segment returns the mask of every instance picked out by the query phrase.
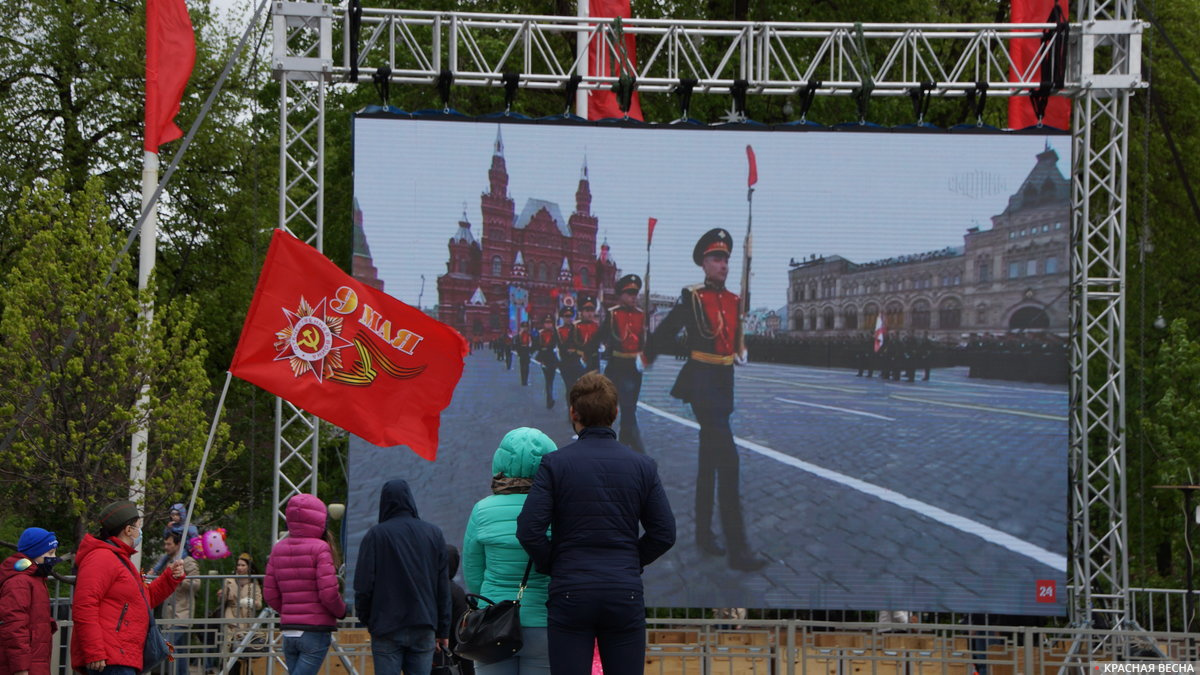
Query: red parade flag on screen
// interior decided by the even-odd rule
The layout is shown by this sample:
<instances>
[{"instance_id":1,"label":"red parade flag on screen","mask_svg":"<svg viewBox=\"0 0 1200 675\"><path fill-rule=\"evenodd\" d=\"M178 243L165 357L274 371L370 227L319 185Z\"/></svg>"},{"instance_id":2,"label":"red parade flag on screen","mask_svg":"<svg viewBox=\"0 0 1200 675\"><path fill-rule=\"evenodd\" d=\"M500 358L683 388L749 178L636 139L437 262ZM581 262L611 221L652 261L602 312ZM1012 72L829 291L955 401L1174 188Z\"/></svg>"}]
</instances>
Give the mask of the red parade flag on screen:
<instances>
[{"instance_id":1,"label":"red parade flag on screen","mask_svg":"<svg viewBox=\"0 0 1200 675\"><path fill-rule=\"evenodd\" d=\"M652 239L657 220L657 219L652 217L648 219L648 235L647 246L649 247L652 241Z\"/></svg>"},{"instance_id":2,"label":"red parade flag on screen","mask_svg":"<svg viewBox=\"0 0 1200 675\"><path fill-rule=\"evenodd\" d=\"M1011 0L1011 23L1045 23L1057 3L1061 8L1063 22L1068 19L1067 3L1058 4L1055 0ZM1011 56L1015 66L1009 76L1016 80L1029 67L1041 45L1040 38L1021 38L1011 40ZM1030 96L1013 96L1008 99L1009 110L1008 125L1010 129L1020 129L1035 125L1039 122ZM1049 98L1042 124L1060 129L1069 129L1072 103L1068 97L1054 96ZM1033 79L1040 82L1040 69ZM1050 59L1048 53L1044 59Z\"/></svg>"},{"instance_id":3,"label":"red parade flag on screen","mask_svg":"<svg viewBox=\"0 0 1200 675\"><path fill-rule=\"evenodd\" d=\"M748 182L748 187L753 187L758 180L757 171L756 157L751 145L747 145L746 150L749 165Z\"/></svg>"},{"instance_id":4,"label":"red parade flag on screen","mask_svg":"<svg viewBox=\"0 0 1200 675\"><path fill-rule=\"evenodd\" d=\"M619 54L615 55L605 41L597 38L590 41L588 47L589 76L615 77L619 75L618 65ZM622 118L624 114L620 109L616 94L606 87L590 91L588 99L588 119ZM620 17L624 19L632 18L630 0L590 0L589 13L590 17ZM626 33L624 41L630 67L636 67L635 37ZM643 120L638 93L633 92L628 114L631 119Z\"/></svg>"},{"instance_id":5,"label":"red parade flag on screen","mask_svg":"<svg viewBox=\"0 0 1200 675\"><path fill-rule=\"evenodd\" d=\"M230 369L232 374L283 398L309 412L379 446L406 445L431 462L437 454L440 413L449 403L463 370L468 343L457 331L396 299L350 277L320 253L283 230L275 231Z\"/></svg>"},{"instance_id":6,"label":"red parade flag on screen","mask_svg":"<svg viewBox=\"0 0 1200 675\"><path fill-rule=\"evenodd\" d=\"M145 150L157 153L160 145L181 138L182 132L173 120L179 111L181 98L193 68L196 54L194 33L184 0L146 0L146 72L145 95Z\"/></svg>"}]
</instances>

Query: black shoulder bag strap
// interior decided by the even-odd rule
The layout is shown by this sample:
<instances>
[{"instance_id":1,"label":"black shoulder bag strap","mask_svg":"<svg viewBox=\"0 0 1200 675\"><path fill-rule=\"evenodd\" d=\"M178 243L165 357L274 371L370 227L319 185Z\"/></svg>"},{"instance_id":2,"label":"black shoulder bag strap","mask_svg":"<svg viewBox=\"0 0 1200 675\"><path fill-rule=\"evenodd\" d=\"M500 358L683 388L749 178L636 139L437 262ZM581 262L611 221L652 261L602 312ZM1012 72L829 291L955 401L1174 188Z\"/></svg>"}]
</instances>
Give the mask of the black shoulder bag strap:
<instances>
[{"instance_id":1,"label":"black shoulder bag strap","mask_svg":"<svg viewBox=\"0 0 1200 675\"><path fill-rule=\"evenodd\" d=\"M524 591L526 588L533 564L531 557L527 564L521 584L520 584L516 598L516 602L519 604L522 598Z\"/></svg>"},{"instance_id":2,"label":"black shoulder bag strap","mask_svg":"<svg viewBox=\"0 0 1200 675\"><path fill-rule=\"evenodd\" d=\"M146 606L151 623L154 621L153 609L149 604L144 588L145 585L141 576L126 559L122 558L116 550L111 551L131 573L142 596Z\"/></svg>"}]
</instances>

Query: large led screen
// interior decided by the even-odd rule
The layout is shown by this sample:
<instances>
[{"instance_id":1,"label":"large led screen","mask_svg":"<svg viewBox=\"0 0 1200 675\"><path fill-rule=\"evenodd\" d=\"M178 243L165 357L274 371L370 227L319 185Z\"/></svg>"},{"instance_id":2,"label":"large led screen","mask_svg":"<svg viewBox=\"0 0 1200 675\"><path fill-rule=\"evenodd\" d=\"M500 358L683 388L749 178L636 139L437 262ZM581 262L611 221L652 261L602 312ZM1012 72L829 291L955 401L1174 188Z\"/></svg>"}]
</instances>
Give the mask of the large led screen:
<instances>
[{"instance_id":1,"label":"large led screen","mask_svg":"<svg viewBox=\"0 0 1200 675\"><path fill-rule=\"evenodd\" d=\"M505 431L520 426L538 427L562 446L573 439L564 401L564 373L536 349L543 330L569 332L592 296L602 323L621 300L615 285L628 274L649 277L636 301L656 329L671 312L708 312L708 327L651 338L658 357L645 369L635 408L642 447L657 463L678 524L678 544L644 573L646 600L652 606L954 611L1044 615L1065 613L1068 390L1069 138L1061 135L813 132L743 128L630 127L362 116L354 119L355 275L455 327L475 345L451 405L443 414L438 459L429 463L404 448L377 448L356 438L351 442L347 558L353 564L362 532L376 522L380 484L398 476L412 484L421 517L442 527L448 542L460 545L472 505L490 493L491 457ZM750 297L746 309L714 314L695 288L707 275L692 257L700 237L722 227L730 237L705 243L731 247L725 290ZM691 376L693 394L732 405L727 439L720 420L674 396L681 371L694 359L732 370L732 385ZM749 362L731 365L715 321L741 330ZM640 345L614 342L585 357L604 370ZM717 555L705 543L746 552L757 560Z\"/></svg>"}]
</instances>

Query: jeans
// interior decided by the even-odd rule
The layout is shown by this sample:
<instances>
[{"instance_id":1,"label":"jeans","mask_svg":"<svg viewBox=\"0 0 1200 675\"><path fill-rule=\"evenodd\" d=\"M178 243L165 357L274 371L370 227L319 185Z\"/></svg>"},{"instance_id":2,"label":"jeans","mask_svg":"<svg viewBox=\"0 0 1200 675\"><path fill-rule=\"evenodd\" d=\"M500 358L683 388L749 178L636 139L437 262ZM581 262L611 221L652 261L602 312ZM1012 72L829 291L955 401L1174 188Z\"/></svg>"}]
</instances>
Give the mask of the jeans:
<instances>
[{"instance_id":1,"label":"jeans","mask_svg":"<svg viewBox=\"0 0 1200 675\"><path fill-rule=\"evenodd\" d=\"M92 670L86 671L89 673L94 673L100 675L138 675L138 669L128 666L110 665L98 671Z\"/></svg>"},{"instance_id":2,"label":"jeans","mask_svg":"<svg viewBox=\"0 0 1200 675\"><path fill-rule=\"evenodd\" d=\"M317 675L320 671L331 643L331 632L323 631L304 631L300 637L294 638L285 637L283 641L285 662L287 666L288 675Z\"/></svg>"},{"instance_id":3,"label":"jeans","mask_svg":"<svg viewBox=\"0 0 1200 675\"><path fill-rule=\"evenodd\" d=\"M486 665L475 663L475 669L476 675L551 675L549 656L547 628L522 626L523 645L521 650L513 656L500 662Z\"/></svg>"},{"instance_id":4,"label":"jeans","mask_svg":"<svg viewBox=\"0 0 1200 675\"><path fill-rule=\"evenodd\" d=\"M371 635L373 662L376 675L398 675L402 672L406 675L425 675L430 673L436 644L433 628L408 628L386 635Z\"/></svg>"},{"instance_id":5,"label":"jeans","mask_svg":"<svg viewBox=\"0 0 1200 675\"><path fill-rule=\"evenodd\" d=\"M173 672L177 675L188 675L189 671L189 663L187 658L183 656L188 650L189 636L186 631L166 633L165 637L174 647L174 661Z\"/></svg>"},{"instance_id":6,"label":"jeans","mask_svg":"<svg viewBox=\"0 0 1200 675\"><path fill-rule=\"evenodd\" d=\"M602 664L606 673L622 675L642 673L644 666L646 633L645 626L645 610L642 592L616 589L587 589L554 593L548 601L548 638L551 667L554 675L590 675L594 648L598 644Z\"/></svg>"}]
</instances>

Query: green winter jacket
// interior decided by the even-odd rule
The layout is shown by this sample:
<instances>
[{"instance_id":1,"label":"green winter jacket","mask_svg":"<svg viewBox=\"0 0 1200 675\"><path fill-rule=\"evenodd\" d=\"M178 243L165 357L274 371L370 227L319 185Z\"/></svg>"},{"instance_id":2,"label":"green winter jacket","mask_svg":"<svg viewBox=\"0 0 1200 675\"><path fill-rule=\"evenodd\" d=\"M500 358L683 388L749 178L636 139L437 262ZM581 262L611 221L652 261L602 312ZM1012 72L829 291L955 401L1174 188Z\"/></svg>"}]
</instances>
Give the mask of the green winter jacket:
<instances>
[{"instance_id":1,"label":"green winter jacket","mask_svg":"<svg viewBox=\"0 0 1200 675\"><path fill-rule=\"evenodd\" d=\"M515 536L517 518L525 502L526 494L494 494L476 502L468 522L463 545L463 570L468 592L478 594L496 602L515 598L529 558ZM524 427L509 431L494 454L492 472L494 476L502 473L509 478L532 478L539 467L543 455L556 449L554 442L540 430ZM522 599L520 615L522 626L543 627L547 625L546 601L549 578L532 570Z\"/></svg>"}]
</instances>

